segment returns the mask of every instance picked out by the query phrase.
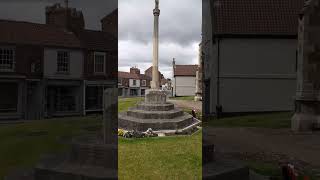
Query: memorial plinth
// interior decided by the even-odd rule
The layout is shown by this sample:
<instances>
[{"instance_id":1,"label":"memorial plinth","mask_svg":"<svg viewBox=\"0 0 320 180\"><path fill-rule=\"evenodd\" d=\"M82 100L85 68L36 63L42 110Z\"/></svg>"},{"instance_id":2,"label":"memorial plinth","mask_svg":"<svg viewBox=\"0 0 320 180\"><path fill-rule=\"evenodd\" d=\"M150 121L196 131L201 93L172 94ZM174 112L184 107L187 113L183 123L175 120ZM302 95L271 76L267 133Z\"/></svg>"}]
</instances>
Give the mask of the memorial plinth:
<instances>
[{"instance_id":1,"label":"memorial plinth","mask_svg":"<svg viewBox=\"0 0 320 180\"><path fill-rule=\"evenodd\" d=\"M167 96L164 91L156 90L152 89L148 89L147 91L146 89L145 100L145 104L156 104L154 105L159 104L166 104L166 100Z\"/></svg>"},{"instance_id":2,"label":"memorial plinth","mask_svg":"<svg viewBox=\"0 0 320 180\"><path fill-rule=\"evenodd\" d=\"M174 104L170 103L166 101L166 96L165 92L158 90L149 90L146 94L145 101L139 104L135 107L130 109L126 112L120 113L118 119L118 124L119 128L127 130L133 130L142 132L146 131L150 128L154 131L163 133L167 134L182 133L188 133L193 131L200 122L191 115L185 112L180 109L174 107Z\"/></svg>"},{"instance_id":3,"label":"memorial plinth","mask_svg":"<svg viewBox=\"0 0 320 180\"><path fill-rule=\"evenodd\" d=\"M140 103L135 107L130 109L126 112L120 113L118 117L118 125L120 129L132 131L133 130L142 132L146 131L150 128L157 133L171 134L184 133L189 133L196 129L198 124L200 124L200 121L194 118L190 114L186 113L179 109L175 108L173 104L166 101L167 96L164 91L159 90L160 82L159 83L158 60L158 51L159 17L160 13L159 4L159 0L155 0L155 8L153 11L154 18L153 41L153 61L152 76L151 89L146 91L145 100L144 102Z\"/></svg>"},{"instance_id":4,"label":"memorial plinth","mask_svg":"<svg viewBox=\"0 0 320 180\"><path fill-rule=\"evenodd\" d=\"M222 159L218 157L215 157L215 145L205 140L203 140L202 149L202 167L203 171L202 175L202 179L219 180L248 180L250 179L249 172L249 168L241 163L236 161L230 160Z\"/></svg>"},{"instance_id":5,"label":"memorial plinth","mask_svg":"<svg viewBox=\"0 0 320 180\"><path fill-rule=\"evenodd\" d=\"M59 154L45 155L31 172L22 174L14 173L6 178L5 180L19 180L23 179L30 180L109 180L118 179L118 164L117 123L117 115L118 111L117 100L117 88L107 88L104 93L104 104L103 127L102 131L96 135L88 135L72 139L71 145L71 149L67 152Z\"/></svg>"},{"instance_id":6,"label":"memorial plinth","mask_svg":"<svg viewBox=\"0 0 320 180\"><path fill-rule=\"evenodd\" d=\"M46 179L59 180L103 180L118 179L118 171L117 173L118 166L117 159L118 155L117 132L117 88L110 88L105 90L104 95L104 104L103 127L102 132L95 136L86 136L75 138L72 140L70 152L64 155L50 156L41 160L35 169L35 180L42 180Z\"/></svg>"}]
</instances>

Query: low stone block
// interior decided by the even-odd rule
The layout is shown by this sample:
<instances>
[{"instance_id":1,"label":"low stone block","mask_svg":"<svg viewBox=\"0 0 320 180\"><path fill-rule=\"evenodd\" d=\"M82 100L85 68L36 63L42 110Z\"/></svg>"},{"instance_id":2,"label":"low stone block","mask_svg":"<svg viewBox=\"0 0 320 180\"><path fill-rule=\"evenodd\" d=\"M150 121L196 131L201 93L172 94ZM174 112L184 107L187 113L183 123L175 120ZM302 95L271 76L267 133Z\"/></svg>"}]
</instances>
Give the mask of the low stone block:
<instances>
[{"instance_id":1,"label":"low stone block","mask_svg":"<svg viewBox=\"0 0 320 180\"><path fill-rule=\"evenodd\" d=\"M249 172L249 168L241 163L236 161L230 160L222 160L218 159L213 162L209 163L203 165L202 170L203 168L203 179L218 180L248 180L250 179Z\"/></svg>"},{"instance_id":2,"label":"low stone block","mask_svg":"<svg viewBox=\"0 0 320 180\"><path fill-rule=\"evenodd\" d=\"M165 92L159 90L155 90L151 89L146 91L145 99L145 103L148 104L165 104L166 102L166 100L167 96Z\"/></svg>"},{"instance_id":3,"label":"low stone block","mask_svg":"<svg viewBox=\"0 0 320 180\"><path fill-rule=\"evenodd\" d=\"M176 130L184 128L196 122L190 114L186 113L185 113L181 116L171 119L141 119L126 115L126 113L120 113L119 116L118 121L119 128L128 130L145 131L149 128L156 131L157 130Z\"/></svg>"},{"instance_id":4,"label":"low stone block","mask_svg":"<svg viewBox=\"0 0 320 180\"><path fill-rule=\"evenodd\" d=\"M136 109L132 109L127 111L127 115L130 116L137 118L148 119L172 119L183 115L183 111L178 109L171 110L167 111L147 111Z\"/></svg>"}]
</instances>

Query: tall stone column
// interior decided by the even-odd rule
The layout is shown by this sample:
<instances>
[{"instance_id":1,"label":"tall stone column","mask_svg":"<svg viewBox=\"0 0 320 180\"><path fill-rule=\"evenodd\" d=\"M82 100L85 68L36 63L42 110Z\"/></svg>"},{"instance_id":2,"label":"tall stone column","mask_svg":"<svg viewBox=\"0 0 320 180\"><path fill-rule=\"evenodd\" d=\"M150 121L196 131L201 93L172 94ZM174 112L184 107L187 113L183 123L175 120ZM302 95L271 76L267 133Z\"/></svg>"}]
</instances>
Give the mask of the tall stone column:
<instances>
[{"instance_id":1,"label":"tall stone column","mask_svg":"<svg viewBox=\"0 0 320 180\"><path fill-rule=\"evenodd\" d=\"M203 70L202 63L203 65L202 60L202 45L200 42L199 47L198 64L198 69L196 73L196 86L195 99L193 100L197 101L201 101L202 99L202 68Z\"/></svg>"},{"instance_id":2,"label":"tall stone column","mask_svg":"<svg viewBox=\"0 0 320 180\"><path fill-rule=\"evenodd\" d=\"M158 37L159 27L159 17L160 13L159 6L159 0L155 0L155 9L153 10L154 18L154 23L153 42L153 60L152 77L151 88L146 91L145 99L145 103L150 104L165 104L166 102L166 94L162 91L160 89L160 83L158 67L158 43L159 35Z\"/></svg>"},{"instance_id":3,"label":"tall stone column","mask_svg":"<svg viewBox=\"0 0 320 180\"><path fill-rule=\"evenodd\" d=\"M159 17L160 13L159 4L159 0L155 0L155 9L153 10L154 20L153 40L153 60L152 77L151 88L153 89L157 89L158 91L160 84L159 80L158 61L158 50L159 30Z\"/></svg>"},{"instance_id":4,"label":"tall stone column","mask_svg":"<svg viewBox=\"0 0 320 180\"><path fill-rule=\"evenodd\" d=\"M296 93L296 104L295 113L292 119L292 127L291 125L293 131L308 131L314 128L319 128L320 120L320 51L320 41L319 37L320 29L320 24L318 20L319 15L320 11L320 0L310 0L305 2L305 6L302 13L301 12L299 20L298 51L297 90Z\"/></svg>"}]
</instances>

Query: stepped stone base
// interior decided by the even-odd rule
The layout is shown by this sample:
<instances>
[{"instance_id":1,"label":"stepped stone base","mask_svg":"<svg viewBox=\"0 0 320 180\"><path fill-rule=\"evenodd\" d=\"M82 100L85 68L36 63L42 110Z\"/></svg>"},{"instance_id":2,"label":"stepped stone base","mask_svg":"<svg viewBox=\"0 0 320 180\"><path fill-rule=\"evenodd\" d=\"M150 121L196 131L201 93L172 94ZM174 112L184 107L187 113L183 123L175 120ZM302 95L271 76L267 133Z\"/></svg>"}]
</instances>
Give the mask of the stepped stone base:
<instances>
[{"instance_id":1,"label":"stepped stone base","mask_svg":"<svg viewBox=\"0 0 320 180\"><path fill-rule=\"evenodd\" d=\"M246 166L238 162L234 161L226 160L222 160L216 159L215 161L203 165L203 179L218 180L248 180L250 179L249 172L249 168Z\"/></svg>"},{"instance_id":2,"label":"stepped stone base","mask_svg":"<svg viewBox=\"0 0 320 180\"><path fill-rule=\"evenodd\" d=\"M214 152L214 144L210 143L206 142L208 141L203 140L202 153L203 151L203 167L202 165L203 173L203 179L218 180L249 180L250 178L249 172L249 168L246 166L238 162L229 160L224 160L216 158L215 159Z\"/></svg>"},{"instance_id":3,"label":"stepped stone base","mask_svg":"<svg viewBox=\"0 0 320 180\"><path fill-rule=\"evenodd\" d=\"M176 130L181 129L196 122L197 122L190 114L182 112L183 114L184 115L171 119L161 119L157 118L149 119L136 118L136 117L129 116L125 113L123 113L119 114L118 125L120 128L128 130L145 131L149 128L156 131L163 130Z\"/></svg>"},{"instance_id":4,"label":"stepped stone base","mask_svg":"<svg viewBox=\"0 0 320 180\"><path fill-rule=\"evenodd\" d=\"M174 104L166 102L167 95L163 91L150 89L146 93L145 102L139 104L134 108L129 109L127 112L119 113L118 120L118 127L122 129L139 131L141 132L146 131L150 128L155 131L159 133L170 134L171 136L175 132L179 133L188 132L192 132L191 129L193 129L201 122L194 118L189 114L184 112L181 110L174 107Z\"/></svg>"},{"instance_id":5,"label":"stepped stone base","mask_svg":"<svg viewBox=\"0 0 320 180\"><path fill-rule=\"evenodd\" d=\"M6 180L12 180L25 179L26 175L28 175L26 180L94 180L109 180L118 178L117 173L117 149L118 151L117 145L112 145L104 144L102 140L96 137L83 137L81 138L75 139L72 143L71 151L67 153L47 156L42 158L39 164L28 174L17 174L15 173L7 177Z\"/></svg>"},{"instance_id":6,"label":"stepped stone base","mask_svg":"<svg viewBox=\"0 0 320 180\"><path fill-rule=\"evenodd\" d=\"M61 162L58 164L51 164L49 167L48 164L45 166L40 166L36 167L34 176L35 176L34 180L43 180L47 179L54 180L80 180L78 179L85 180L106 180L117 179L117 176L114 175L118 172L116 170L108 169L98 166L91 166L87 165L85 166L77 164L75 164L67 162Z\"/></svg>"},{"instance_id":7,"label":"stepped stone base","mask_svg":"<svg viewBox=\"0 0 320 180\"><path fill-rule=\"evenodd\" d=\"M70 180L102 180L117 179L117 159L114 158L117 157L117 145L105 144L104 145L103 140L96 137L90 136L78 138L73 140L71 151L67 156L54 157L50 157L43 160L35 169L35 180L49 179Z\"/></svg>"},{"instance_id":8,"label":"stepped stone base","mask_svg":"<svg viewBox=\"0 0 320 180\"><path fill-rule=\"evenodd\" d=\"M126 112L127 115L135 118L144 119L173 119L184 115L184 112L178 109L175 109L167 111L147 111L135 109L131 109Z\"/></svg>"},{"instance_id":9,"label":"stepped stone base","mask_svg":"<svg viewBox=\"0 0 320 180\"><path fill-rule=\"evenodd\" d=\"M136 109L148 111L166 111L173 110L174 108L174 104L170 103L160 104L151 104L141 103L136 106Z\"/></svg>"}]
</instances>

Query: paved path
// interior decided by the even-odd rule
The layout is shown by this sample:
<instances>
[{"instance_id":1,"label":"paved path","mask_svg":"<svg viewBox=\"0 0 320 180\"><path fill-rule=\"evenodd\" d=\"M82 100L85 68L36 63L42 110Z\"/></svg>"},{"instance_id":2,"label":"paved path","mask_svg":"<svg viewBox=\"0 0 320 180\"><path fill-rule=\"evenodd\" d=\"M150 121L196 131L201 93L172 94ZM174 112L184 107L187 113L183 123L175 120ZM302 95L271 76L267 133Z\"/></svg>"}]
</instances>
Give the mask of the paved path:
<instances>
[{"instance_id":1,"label":"paved path","mask_svg":"<svg viewBox=\"0 0 320 180\"><path fill-rule=\"evenodd\" d=\"M252 158L258 158L267 161L269 160L274 161L292 161L304 166L309 166L320 170L320 132L312 133L306 133L294 134L288 129L276 129L254 128L224 128L204 127L204 137L209 137L209 141L213 142L216 146L218 152L226 153L249 156Z\"/></svg>"},{"instance_id":2,"label":"paved path","mask_svg":"<svg viewBox=\"0 0 320 180\"><path fill-rule=\"evenodd\" d=\"M170 99L167 101L174 103L177 107L184 108L188 108L193 109L193 108L197 110L197 111L201 111L202 109L202 101L198 101L186 100L178 100Z\"/></svg>"}]
</instances>

